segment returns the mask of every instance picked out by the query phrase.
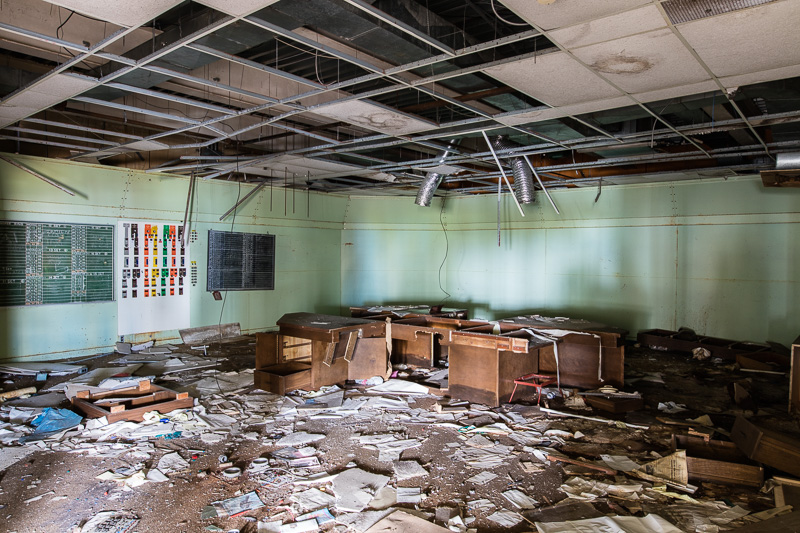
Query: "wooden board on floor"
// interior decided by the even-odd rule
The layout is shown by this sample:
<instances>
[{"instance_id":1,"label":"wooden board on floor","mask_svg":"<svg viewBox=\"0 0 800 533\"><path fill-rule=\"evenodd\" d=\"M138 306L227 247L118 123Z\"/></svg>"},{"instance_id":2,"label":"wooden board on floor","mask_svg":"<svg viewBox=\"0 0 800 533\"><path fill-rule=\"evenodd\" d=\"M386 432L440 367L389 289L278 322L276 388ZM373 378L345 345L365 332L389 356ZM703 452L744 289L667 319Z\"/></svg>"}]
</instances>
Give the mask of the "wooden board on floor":
<instances>
[{"instance_id":1,"label":"wooden board on floor","mask_svg":"<svg viewBox=\"0 0 800 533\"><path fill-rule=\"evenodd\" d=\"M746 525L736 529L728 530L727 533L765 533L788 532L795 532L800 531L800 512L791 512L791 513L766 520L756 523Z\"/></svg>"},{"instance_id":2,"label":"wooden board on floor","mask_svg":"<svg viewBox=\"0 0 800 533\"><path fill-rule=\"evenodd\" d=\"M769 430L754 424L740 415L735 422L731 434L731 439L744 454L751 459L796 476L800 476L800 440L789 437L780 432Z\"/></svg>"},{"instance_id":3,"label":"wooden board on floor","mask_svg":"<svg viewBox=\"0 0 800 533\"><path fill-rule=\"evenodd\" d=\"M194 399L185 392L177 392L155 385L151 384L149 380L143 380L135 387L124 388L95 393L88 391L79 391L76 396L72 398L72 406L84 413L89 418L107 417L109 424L120 420L135 421L142 421L145 413L151 411L157 411L163 414L168 413L176 409L191 408L194 404ZM102 400L102 404L97 403Z\"/></svg>"},{"instance_id":4,"label":"wooden board on floor","mask_svg":"<svg viewBox=\"0 0 800 533\"><path fill-rule=\"evenodd\" d=\"M743 485L755 487L759 487L763 484L764 469L748 460L738 449L734 443L725 441L711 440L707 441L700 437L673 434L672 439L672 451L682 449L686 451L687 467L690 481L706 481L715 483Z\"/></svg>"}]
</instances>

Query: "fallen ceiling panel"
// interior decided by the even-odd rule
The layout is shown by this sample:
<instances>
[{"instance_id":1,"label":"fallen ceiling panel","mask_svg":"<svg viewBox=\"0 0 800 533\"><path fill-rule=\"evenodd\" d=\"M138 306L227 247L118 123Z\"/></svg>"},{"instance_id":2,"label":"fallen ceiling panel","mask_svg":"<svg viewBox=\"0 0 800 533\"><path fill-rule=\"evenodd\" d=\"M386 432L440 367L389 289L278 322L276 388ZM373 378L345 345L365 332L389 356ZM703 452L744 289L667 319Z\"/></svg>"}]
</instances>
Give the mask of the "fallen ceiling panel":
<instances>
[{"instance_id":1,"label":"fallen ceiling panel","mask_svg":"<svg viewBox=\"0 0 800 533\"><path fill-rule=\"evenodd\" d=\"M629 106L634 104L633 100L626 96L620 96L611 98L589 102L533 111L525 113L504 116L498 117L498 121L509 126L514 126L524 124L528 124L570 116Z\"/></svg>"}]
</instances>

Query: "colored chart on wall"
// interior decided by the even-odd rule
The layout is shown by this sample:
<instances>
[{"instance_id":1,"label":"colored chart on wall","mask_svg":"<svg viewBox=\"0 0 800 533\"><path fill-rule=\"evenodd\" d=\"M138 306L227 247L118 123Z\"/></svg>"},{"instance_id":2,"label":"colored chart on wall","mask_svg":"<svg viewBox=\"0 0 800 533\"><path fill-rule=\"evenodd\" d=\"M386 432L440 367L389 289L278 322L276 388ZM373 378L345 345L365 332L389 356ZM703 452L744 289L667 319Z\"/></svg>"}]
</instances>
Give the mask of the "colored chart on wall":
<instances>
[{"instance_id":1,"label":"colored chart on wall","mask_svg":"<svg viewBox=\"0 0 800 533\"><path fill-rule=\"evenodd\" d=\"M111 301L114 295L113 244L113 225L96 225L10 221L0 221L0 306L32 305L62 303Z\"/></svg>"},{"instance_id":2,"label":"colored chart on wall","mask_svg":"<svg viewBox=\"0 0 800 533\"><path fill-rule=\"evenodd\" d=\"M119 282L117 286L118 314L118 335L125 335L185 328L190 326L189 286L187 274L189 260L188 243L183 244L183 228L182 224L145 221L119 221L117 229L117 261L116 266Z\"/></svg>"}]
</instances>

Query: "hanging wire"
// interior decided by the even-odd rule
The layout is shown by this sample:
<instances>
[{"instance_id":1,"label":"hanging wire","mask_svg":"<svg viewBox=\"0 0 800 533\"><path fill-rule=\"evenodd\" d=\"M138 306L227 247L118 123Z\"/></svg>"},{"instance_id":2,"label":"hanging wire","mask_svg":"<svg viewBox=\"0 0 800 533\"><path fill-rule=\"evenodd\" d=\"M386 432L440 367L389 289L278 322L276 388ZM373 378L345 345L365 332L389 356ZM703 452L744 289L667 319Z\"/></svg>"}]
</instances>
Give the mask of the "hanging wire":
<instances>
[{"instance_id":1,"label":"hanging wire","mask_svg":"<svg viewBox=\"0 0 800 533\"><path fill-rule=\"evenodd\" d=\"M529 24L525 23L517 23L509 21L500 16L495 7L494 0L490 0L490 3L492 10L497 18L501 21L507 24L514 26L529 26Z\"/></svg>"}]
</instances>

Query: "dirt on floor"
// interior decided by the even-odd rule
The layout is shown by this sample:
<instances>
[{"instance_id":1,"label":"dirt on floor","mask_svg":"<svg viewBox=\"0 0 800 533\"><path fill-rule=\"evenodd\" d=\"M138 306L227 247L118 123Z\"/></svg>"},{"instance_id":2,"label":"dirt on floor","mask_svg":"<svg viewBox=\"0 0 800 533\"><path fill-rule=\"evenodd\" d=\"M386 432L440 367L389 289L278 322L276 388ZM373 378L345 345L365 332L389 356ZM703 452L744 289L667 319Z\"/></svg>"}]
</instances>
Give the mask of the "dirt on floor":
<instances>
[{"instance_id":1,"label":"dirt on floor","mask_svg":"<svg viewBox=\"0 0 800 533\"><path fill-rule=\"evenodd\" d=\"M467 526L480 532L536 530L534 520L555 521L613 514L640 516L655 512L688 532L683 500L651 491L641 500L607 495L568 499L562 485L573 476L610 485L643 483L620 472L615 476L560 461L540 462L535 450L552 449L571 459L587 462L600 461L602 455L626 455L640 464L671 453L672 433L686 434L691 426L684 421L708 414L717 432L713 437L724 440L738 414L758 424L800 438L799 424L787 414L789 378L784 375L744 372L728 361L694 360L691 355L631 346L626 349L626 389L643 394L644 409L618 415L566 405L561 397L545 398L540 406L612 422L560 416L542 411L531 396L493 409L481 408L453 417L453 423L424 423L416 416L390 410L361 411L359 416L315 417L302 414L283 416L277 407L258 421L240 417L218 443L199 437L150 440L154 447L151 454L131 453L103 457L82 451L51 451L44 443L31 454L0 472L0 531L25 533L79 531L79 525L100 511L127 510L140 519L133 532L255 531L268 520L293 521L298 511L290 496L303 488L292 483L307 474L340 472L353 464L366 471L388 476L390 487L419 487L424 497L419 504L399 503L393 507L422 511L431 520L441 524L452 515L473 519ZM271 456L279 438L299 431L326 436L313 444L321 466L289 471L275 467L266 474L252 475L246 470L254 458ZM775 507L773 494L760 491L761 487L728 486L697 481L698 490L690 497L701 502L721 501L730 506L737 505L753 513ZM497 476L485 484L466 481L480 471L453 456L477 433L511 450L499 465L488 470ZM401 459L417 461L429 475L398 481L393 462L381 461L378 449L358 443L361 436L388 434L397 440L416 439L422 444L402 451ZM168 481L147 483L131 488L114 481L97 480L101 472L154 468L161 456L176 450L190 466L169 476ZM180 375L181 380L254 368L254 342L245 338L239 342L211 346L209 355L222 356L217 368ZM264 506L233 517L201 518L206 506L256 490ZM543 440L537 445L524 445L504 431L465 433L465 426L490 427L493 422L520 426L517 416L525 418L524 430L538 430ZM501 493L516 488L538 502L534 509L516 509ZM518 512L524 519L512 527L503 527L488 517L502 508ZM220 393L209 405L224 406L225 400L243 406L252 392ZM438 395L408 399L410 409L434 413ZM3 384L6 389L42 384L29 377L11 377ZM111 354L86 361L90 369L111 365L120 354ZM243 469L240 476L229 480L221 474L221 461ZM659 403L683 404L684 410L670 415L658 410ZM750 398L734 402L734 382L747 389ZM325 524L321 529L359 530L337 522ZM562 437L547 437L546 430L560 430L572 436ZM494 507L478 506L472 502L487 499ZM765 479L781 473L767 466ZM68 378L50 379L42 389ZM317 486L332 495L330 484ZM330 508L338 521L344 514ZM184 345L178 351L197 354ZM352 394L359 395L364 388L352 388ZM270 399L278 407L283 399Z\"/></svg>"}]
</instances>

